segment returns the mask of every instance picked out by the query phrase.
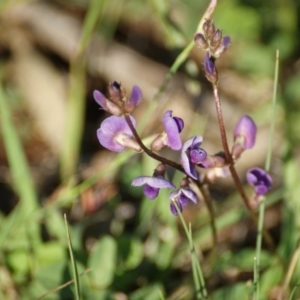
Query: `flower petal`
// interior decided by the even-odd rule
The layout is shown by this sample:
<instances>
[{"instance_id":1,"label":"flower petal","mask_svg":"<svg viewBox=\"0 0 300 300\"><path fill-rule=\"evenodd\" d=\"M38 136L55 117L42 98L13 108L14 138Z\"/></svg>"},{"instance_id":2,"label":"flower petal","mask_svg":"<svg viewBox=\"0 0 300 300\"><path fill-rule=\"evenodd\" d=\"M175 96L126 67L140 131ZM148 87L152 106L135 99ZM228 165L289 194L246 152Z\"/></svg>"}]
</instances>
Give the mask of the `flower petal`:
<instances>
[{"instance_id":1,"label":"flower petal","mask_svg":"<svg viewBox=\"0 0 300 300\"><path fill-rule=\"evenodd\" d=\"M171 188L175 189L176 188L174 184L166 179L162 177L145 176L141 176L134 179L131 184L133 186L141 186L146 184L152 187L157 188Z\"/></svg>"},{"instance_id":2,"label":"flower petal","mask_svg":"<svg viewBox=\"0 0 300 300\"><path fill-rule=\"evenodd\" d=\"M107 110L107 104L106 106L107 99L100 91L96 90L94 90L93 95L95 101L105 110Z\"/></svg>"},{"instance_id":3,"label":"flower petal","mask_svg":"<svg viewBox=\"0 0 300 300\"><path fill-rule=\"evenodd\" d=\"M171 149L176 150L180 150L182 146L182 144L181 139L179 134L177 122L171 117L164 121L164 127L167 134L168 139L167 144Z\"/></svg>"},{"instance_id":4,"label":"flower petal","mask_svg":"<svg viewBox=\"0 0 300 300\"><path fill-rule=\"evenodd\" d=\"M142 93L141 89L137 86L133 86L130 96L128 100L129 104L135 107L141 102L142 98Z\"/></svg>"},{"instance_id":5,"label":"flower petal","mask_svg":"<svg viewBox=\"0 0 300 300\"><path fill-rule=\"evenodd\" d=\"M181 163L187 175L188 175L194 179L197 180L198 178L198 174L195 169L195 168L191 162L190 163L189 151L192 149L188 149L195 145L200 146L203 139L202 136L194 136L187 140L183 145L181 152Z\"/></svg>"},{"instance_id":6,"label":"flower petal","mask_svg":"<svg viewBox=\"0 0 300 300\"><path fill-rule=\"evenodd\" d=\"M173 215L177 216L178 214L177 208L176 207L173 201L171 201L170 204L170 209ZM183 209L181 204L177 202L177 205L180 211L181 212L182 212L182 208Z\"/></svg>"},{"instance_id":7,"label":"flower petal","mask_svg":"<svg viewBox=\"0 0 300 300\"><path fill-rule=\"evenodd\" d=\"M249 149L253 147L255 143L257 129L256 125L250 116L246 115L242 116L244 117L241 117L235 127L234 132L234 140L237 141L235 140L239 138L242 140L241 145L244 149Z\"/></svg>"},{"instance_id":8,"label":"flower petal","mask_svg":"<svg viewBox=\"0 0 300 300\"><path fill-rule=\"evenodd\" d=\"M125 147L121 144L118 141L118 136L122 134L122 135L126 135L128 137L132 137L133 135L126 121L123 117L116 116L112 116L107 118L102 122L100 127L97 131L97 136L99 141L102 146L110 150L115 152L119 152L123 151ZM136 123L134 117L130 116L134 128Z\"/></svg>"},{"instance_id":9,"label":"flower petal","mask_svg":"<svg viewBox=\"0 0 300 300\"><path fill-rule=\"evenodd\" d=\"M195 192L190 189L181 188L183 189L181 189L182 193L183 195L184 193L185 197L186 197L190 200L195 203L197 203L198 199Z\"/></svg>"},{"instance_id":10,"label":"flower petal","mask_svg":"<svg viewBox=\"0 0 300 300\"><path fill-rule=\"evenodd\" d=\"M157 188L150 186L147 184L146 184L143 189L143 191L144 195L150 199L151 200L155 199L158 196L159 192L159 188Z\"/></svg>"},{"instance_id":11,"label":"flower petal","mask_svg":"<svg viewBox=\"0 0 300 300\"><path fill-rule=\"evenodd\" d=\"M247 180L250 185L254 186L255 192L258 195L263 195L267 193L270 189L272 185L272 180L271 176L264 170L256 167L249 170L248 171L246 176Z\"/></svg>"}]
</instances>

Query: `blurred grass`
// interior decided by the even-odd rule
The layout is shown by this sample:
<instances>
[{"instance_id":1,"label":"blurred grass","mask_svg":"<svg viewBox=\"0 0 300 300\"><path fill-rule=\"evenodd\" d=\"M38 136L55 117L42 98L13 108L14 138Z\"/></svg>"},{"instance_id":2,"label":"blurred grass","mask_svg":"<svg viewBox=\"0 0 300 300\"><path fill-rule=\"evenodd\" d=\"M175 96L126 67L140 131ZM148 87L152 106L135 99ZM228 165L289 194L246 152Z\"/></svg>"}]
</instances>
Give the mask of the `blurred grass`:
<instances>
[{"instance_id":1,"label":"blurred grass","mask_svg":"<svg viewBox=\"0 0 300 300\"><path fill-rule=\"evenodd\" d=\"M210 249L211 231L208 215L201 205L192 208L184 216L193 226L193 240L196 250L205 249L204 256L189 256L189 244L175 218L169 212L169 201L164 190L154 202L144 199L141 192L130 188L130 180L141 173L150 175L157 164L146 157L137 159L135 154L128 151L116 156L107 168L100 165L96 172L64 188L64 180L59 181L50 200L40 196L40 187L36 186L31 174L35 166L29 164L18 133L19 129L13 121L9 95L3 87L9 81L13 88L13 81L9 76L1 78L0 93L0 111L2 139L9 167L11 180L1 177L16 193L20 203L9 213L0 215L0 290L2 298L13 299L36 299L45 294L44 299L73 299L74 292L70 286L72 276L67 257L68 246L66 240L62 211L66 211L74 218L69 224L74 256L72 263L77 265L81 275L89 266L92 271L79 277L77 284L81 286L82 299L164 299L195 299L190 262L200 260L209 295L214 299L247 299L251 291L247 283L252 277L251 265L255 252L247 213L238 203L238 197L222 186L222 201L218 200L214 203L217 212L216 223L221 239L216 260L208 259L207 253ZM271 162L271 171L274 176L274 191L266 198L266 204L278 214L277 226L272 229L277 241L277 249L285 265L280 265L274 255L263 247L261 254L261 299L267 299L275 288L284 289L291 299L298 299L300 294L298 289L300 273L299 260L299 185L299 96L297 55L299 51L298 34L299 7L297 1L286 1L284 5L280 2L268 1L263 2L226 0L218 3L214 16L215 24L232 37L232 43L225 67L242 77L270 78L274 67L272 54L278 47L282 57L279 93L279 108L286 117L275 121L284 132ZM83 137L86 111L86 92L91 84L86 62L92 35L96 32L104 33L107 40L120 39L130 27L130 21L138 19L141 26L151 21L161 30L143 38L142 43L159 33L159 47L175 58L164 81L157 89L156 99L161 99L164 91L178 69L183 73L186 59L190 57L193 34L207 3L186 1L146 1L114 2L94 0L90 2L82 1L57 1L58 7L73 13L84 11L82 32L76 55L69 61L69 94L66 120L67 124L63 151L60 158L61 178L67 180L81 173L79 166L83 159L81 142ZM92 191L94 199L101 180L111 177L121 166L125 166L115 175L119 189L112 198L106 199L92 217L77 212L83 192ZM265 111L265 106L258 101L253 114L259 118L258 123L264 125L271 114ZM160 107L155 100L137 129L141 130L151 117ZM0 5L1 14L8 8L17 7L20 2L6 1ZM247 236L234 240L238 227L240 236L247 227ZM127 219L123 215L127 210L133 210L133 215ZM9 201L7 197L1 195L1 202ZM5 62L10 59L5 55L0 57ZM3 280L4 274L8 283L8 290ZM145 15L150 15L149 20L143 20ZM131 203L128 207L121 207L125 203ZM208 119L207 132L211 128ZM123 213L118 216L118 208ZM132 38L134 32L127 35Z\"/></svg>"},{"instance_id":2,"label":"blurred grass","mask_svg":"<svg viewBox=\"0 0 300 300\"><path fill-rule=\"evenodd\" d=\"M83 23L82 31L77 51L72 59L70 66L70 77L69 97L66 120L66 130L64 142L64 148L61 155L61 177L65 180L69 179L75 172L78 161L82 138L84 122L85 112L86 75L86 51L97 24L101 19L104 8L107 4L107 1L92 0L89 4L85 19Z\"/></svg>"}]
</instances>

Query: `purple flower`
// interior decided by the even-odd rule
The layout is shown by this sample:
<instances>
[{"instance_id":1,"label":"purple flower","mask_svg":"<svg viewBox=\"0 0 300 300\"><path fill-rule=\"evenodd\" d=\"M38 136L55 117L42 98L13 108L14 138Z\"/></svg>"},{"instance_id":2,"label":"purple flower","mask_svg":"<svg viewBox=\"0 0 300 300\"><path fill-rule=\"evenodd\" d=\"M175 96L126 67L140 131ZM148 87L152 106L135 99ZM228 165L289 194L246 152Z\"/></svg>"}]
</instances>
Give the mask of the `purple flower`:
<instances>
[{"instance_id":1,"label":"purple flower","mask_svg":"<svg viewBox=\"0 0 300 300\"><path fill-rule=\"evenodd\" d=\"M126 112L131 113L139 104L142 100L142 93L141 89L137 86L133 86L131 93L127 101L125 102L124 109Z\"/></svg>"},{"instance_id":2,"label":"purple flower","mask_svg":"<svg viewBox=\"0 0 300 300\"><path fill-rule=\"evenodd\" d=\"M140 147L137 142L133 139L133 135L126 121L123 117L117 116L112 116L107 118L102 122L100 127L97 131L97 136L99 141L102 146L112 151L116 152L120 152L127 148L132 149L136 151L140 151ZM135 120L131 115L130 117L131 121L135 128Z\"/></svg>"},{"instance_id":3,"label":"purple flower","mask_svg":"<svg viewBox=\"0 0 300 300\"><path fill-rule=\"evenodd\" d=\"M170 188L174 189L176 188L174 184L163 177L162 176L158 177L152 176L142 176L135 178L132 182L131 186L140 186L144 185L144 187L143 191L145 196L152 200L156 198L158 196L160 188Z\"/></svg>"},{"instance_id":4,"label":"purple flower","mask_svg":"<svg viewBox=\"0 0 300 300\"><path fill-rule=\"evenodd\" d=\"M197 203L197 197L196 195L191 189L187 188L181 188L169 194L169 199L171 199L172 200L170 204L170 209L173 215L178 215L178 213L174 202L176 202L177 206L182 213L183 207L187 205L189 201L191 201L195 203Z\"/></svg>"},{"instance_id":5,"label":"purple flower","mask_svg":"<svg viewBox=\"0 0 300 300\"><path fill-rule=\"evenodd\" d=\"M171 149L176 150L180 150L182 146L181 138L180 137L180 133L182 130L184 126L184 122L181 118L177 117L172 117L172 111L170 110L165 112L162 119L163 124L164 128L164 132L156 137L154 141L152 142L151 147L152 150L157 151L161 150L164 146L169 146Z\"/></svg>"},{"instance_id":6,"label":"purple flower","mask_svg":"<svg viewBox=\"0 0 300 300\"><path fill-rule=\"evenodd\" d=\"M210 47L211 46L213 48L217 47L220 43L222 38L222 34L221 30L217 29L214 33L211 39Z\"/></svg>"},{"instance_id":7,"label":"purple flower","mask_svg":"<svg viewBox=\"0 0 300 300\"><path fill-rule=\"evenodd\" d=\"M246 176L248 183L254 187L255 193L256 195L261 196L267 193L270 189L272 185L272 180L271 176L264 170L256 167L254 168L249 169Z\"/></svg>"},{"instance_id":8,"label":"purple flower","mask_svg":"<svg viewBox=\"0 0 300 300\"><path fill-rule=\"evenodd\" d=\"M208 43L206 39L202 33L196 33L194 36L194 41L197 46L205 50L208 49Z\"/></svg>"},{"instance_id":9,"label":"purple flower","mask_svg":"<svg viewBox=\"0 0 300 300\"><path fill-rule=\"evenodd\" d=\"M206 37L206 38L210 39L213 35L215 32L215 26L213 20L211 20L207 19L204 23L202 29L203 27L203 31Z\"/></svg>"},{"instance_id":10,"label":"purple flower","mask_svg":"<svg viewBox=\"0 0 300 300\"><path fill-rule=\"evenodd\" d=\"M96 90L94 90L93 95L94 98L97 103L106 111L114 115L121 115L122 113L122 111L119 105L107 99L100 91Z\"/></svg>"},{"instance_id":11,"label":"purple flower","mask_svg":"<svg viewBox=\"0 0 300 300\"><path fill-rule=\"evenodd\" d=\"M213 83L217 83L218 79L218 74L215 65L213 56L212 58L208 52L207 52L205 56L204 63L204 71L206 76L208 80L209 81Z\"/></svg>"},{"instance_id":12,"label":"purple flower","mask_svg":"<svg viewBox=\"0 0 300 300\"><path fill-rule=\"evenodd\" d=\"M108 86L109 98L113 101L117 103L121 103L125 98L126 93L124 88L122 87L121 83L119 83L115 81L112 81Z\"/></svg>"},{"instance_id":13,"label":"purple flower","mask_svg":"<svg viewBox=\"0 0 300 300\"><path fill-rule=\"evenodd\" d=\"M234 141L235 143L239 143L243 149L249 149L253 147L255 143L257 128L254 122L250 116L246 115L242 116L236 125L234 131Z\"/></svg>"},{"instance_id":14,"label":"purple flower","mask_svg":"<svg viewBox=\"0 0 300 300\"><path fill-rule=\"evenodd\" d=\"M230 36L225 36L220 43L217 48L213 51L213 55L216 59L220 57L227 49L231 41Z\"/></svg>"},{"instance_id":15,"label":"purple flower","mask_svg":"<svg viewBox=\"0 0 300 300\"><path fill-rule=\"evenodd\" d=\"M198 173L196 172L195 165L198 165L202 166L202 164L201 163L205 161L207 156L206 152L201 148L200 147L203 139L202 136L194 136L186 141L183 146L182 148L181 155L181 162L186 174L196 180L198 179Z\"/></svg>"},{"instance_id":16,"label":"purple flower","mask_svg":"<svg viewBox=\"0 0 300 300\"><path fill-rule=\"evenodd\" d=\"M177 117L172 117L172 111L171 110L167 111L166 111L162 119L163 124L165 131L167 135L167 138L165 142L167 146L174 150L180 150L182 146L180 135L179 135L182 130L184 126L184 122L181 118Z\"/></svg>"}]
</instances>

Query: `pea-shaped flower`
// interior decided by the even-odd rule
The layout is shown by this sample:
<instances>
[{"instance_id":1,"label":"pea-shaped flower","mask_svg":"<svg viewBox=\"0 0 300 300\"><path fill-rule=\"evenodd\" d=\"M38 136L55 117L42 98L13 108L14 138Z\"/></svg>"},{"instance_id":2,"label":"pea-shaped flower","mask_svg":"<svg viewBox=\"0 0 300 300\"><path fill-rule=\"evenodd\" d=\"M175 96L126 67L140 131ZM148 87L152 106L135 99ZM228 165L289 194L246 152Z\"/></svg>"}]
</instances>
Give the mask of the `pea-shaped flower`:
<instances>
[{"instance_id":1,"label":"pea-shaped flower","mask_svg":"<svg viewBox=\"0 0 300 300\"><path fill-rule=\"evenodd\" d=\"M203 167L202 162L204 162L205 161L207 157L207 153L201 148L200 147L203 139L202 136L194 136L186 141L183 146L182 148L181 155L181 162L186 174L196 180L198 179L198 174L196 171L195 166L198 165Z\"/></svg>"},{"instance_id":2,"label":"pea-shaped flower","mask_svg":"<svg viewBox=\"0 0 300 300\"><path fill-rule=\"evenodd\" d=\"M175 201L179 210L182 212L183 208L191 201L197 204L197 197L195 193L191 189L187 188L182 188L170 193L169 198L170 200L171 198L170 209L173 215L178 215L178 212L176 208Z\"/></svg>"},{"instance_id":3,"label":"pea-shaped flower","mask_svg":"<svg viewBox=\"0 0 300 300\"><path fill-rule=\"evenodd\" d=\"M164 132L162 133L152 142L151 147L152 150L157 151L161 150L163 147L167 146L174 150L180 150L182 146L181 138L180 137L180 133L182 130L184 126L184 122L181 118L172 116L172 111L170 110L165 112L163 116L162 121L164 129Z\"/></svg>"},{"instance_id":4,"label":"pea-shaped flower","mask_svg":"<svg viewBox=\"0 0 300 300\"><path fill-rule=\"evenodd\" d=\"M116 116L112 116L107 118L102 122L100 127L97 131L97 136L99 141L102 146L112 151L116 152L120 152L127 148L137 151L141 151L140 146L133 137L133 135L124 117ZM130 117L131 121L135 128L135 120L131 115Z\"/></svg>"},{"instance_id":5,"label":"pea-shaped flower","mask_svg":"<svg viewBox=\"0 0 300 300\"><path fill-rule=\"evenodd\" d=\"M250 116L246 115L244 115L244 116L240 118L235 127L234 132L234 144L232 150L232 155L235 159L239 158L243 151L247 149L251 149L254 146L255 142L257 129L256 125Z\"/></svg>"},{"instance_id":6,"label":"pea-shaped flower","mask_svg":"<svg viewBox=\"0 0 300 300\"><path fill-rule=\"evenodd\" d=\"M119 105L112 101L106 98L100 91L96 90L94 90L93 95L94 98L97 103L106 111L114 115L120 115L122 114L122 110Z\"/></svg>"},{"instance_id":7,"label":"pea-shaped flower","mask_svg":"<svg viewBox=\"0 0 300 300\"><path fill-rule=\"evenodd\" d=\"M271 189L272 183L272 179L270 175L264 170L260 168L256 167L248 170L246 177L247 178L247 182L254 187L255 194L258 196L261 196L265 194Z\"/></svg>"},{"instance_id":8,"label":"pea-shaped flower","mask_svg":"<svg viewBox=\"0 0 300 300\"><path fill-rule=\"evenodd\" d=\"M131 185L134 186L144 186L143 191L144 195L150 199L151 200L155 199L158 195L161 188L170 188L174 189L176 188L174 184L168 180L164 178L164 173L165 175L166 168L164 164L159 164L155 170L153 174L153 176L142 176L138 177L133 180Z\"/></svg>"},{"instance_id":9,"label":"pea-shaped flower","mask_svg":"<svg viewBox=\"0 0 300 300\"><path fill-rule=\"evenodd\" d=\"M215 62L213 56L212 58L208 52L207 52L205 56L204 63L204 70L207 80L214 84L218 82L218 75L217 70L215 66Z\"/></svg>"}]
</instances>

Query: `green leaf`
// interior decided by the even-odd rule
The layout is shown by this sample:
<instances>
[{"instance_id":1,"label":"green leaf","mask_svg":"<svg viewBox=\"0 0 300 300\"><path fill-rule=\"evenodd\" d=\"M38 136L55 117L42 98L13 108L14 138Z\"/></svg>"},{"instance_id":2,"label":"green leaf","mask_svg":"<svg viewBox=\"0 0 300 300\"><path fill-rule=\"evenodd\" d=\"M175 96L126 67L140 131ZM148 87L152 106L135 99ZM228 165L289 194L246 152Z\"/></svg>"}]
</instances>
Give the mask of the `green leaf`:
<instances>
[{"instance_id":1,"label":"green leaf","mask_svg":"<svg viewBox=\"0 0 300 300\"><path fill-rule=\"evenodd\" d=\"M282 282L284 273L282 266L272 266L266 271L265 271L261 277L260 290L260 299L266 299L268 298L268 294L272 287L279 285Z\"/></svg>"},{"instance_id":2,"label":"green leaf","mask_svg":"<svg viewBox=\"0 0 300 300\"><path fill-rule=\"evenodd\" d=\"M93 269L90 274L91 280L93 285L99 288L105 288L112 284L114 278L116 266L117 258L117 244L115 240L110 236L104 236L96 242L93 249L88 261L88 266Z\"/></svg>"},{"instance_id":3,"label":"green leaf","mask_svg":"<svg viewBox=\"0 0 300 300\"><path fill-rule=\"evenodd\" d=\"M59 242L54 241L52 242L45 243L39 245L36 250L37 257L37 261L38 261L40 265L47 265L60 261L65 261L66 259L66 255L65 248L63 244Z\"/></svg>"},{"instance_id":4,"label":"green leaf","mask_svg":"<svg viewBox=\"0 0 300 300\"><path fill-rule=\"evenodd\" d=\"M152 285L148 285L143 287L136 291L131 294L129 298L132 300L155 300L160 299L161 292L163 289L161 285L159 284L154 284Z\"/></svg>"},{"instance_id":5,"label":"green leaf","mask_svg":"<svg viewBox=\"0 0 300 300\"><path fill-rule=\"evenodd\" d=\"M248 295L249 291L249 288L245 285L247 284L239 283L238 283L231 286L227 286L218 290L212 294L211 299L212 300L231 300L235 299L242 300L247 300L249 299Z\"/></svg>"},{"instance_id":6,"label":"green leaf","mask_svg":"<svg viewBox=\"0 0 300 300\"><path fill-rule=\"evenodd\" d=\"M118 249L120 249L121 263L121 267L125 270L130 270L135 268L139 265L143 258L143 246L141 241L136 237L127 236L123 236L118 239Z\"/></svg>"}]
</instances>

